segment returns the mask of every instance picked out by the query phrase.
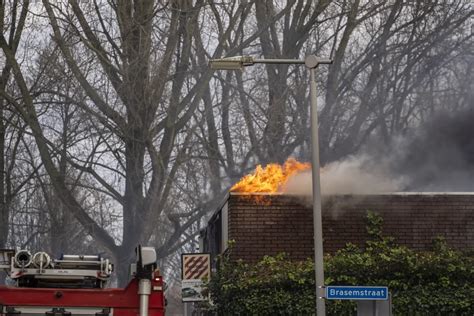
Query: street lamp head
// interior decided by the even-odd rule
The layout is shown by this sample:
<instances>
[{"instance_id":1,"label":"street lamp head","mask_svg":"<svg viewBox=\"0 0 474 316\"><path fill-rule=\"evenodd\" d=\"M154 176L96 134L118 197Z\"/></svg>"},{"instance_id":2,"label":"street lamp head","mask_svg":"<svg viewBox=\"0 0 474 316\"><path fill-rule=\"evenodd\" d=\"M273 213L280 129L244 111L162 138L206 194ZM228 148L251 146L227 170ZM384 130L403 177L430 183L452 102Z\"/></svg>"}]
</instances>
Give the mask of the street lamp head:
<instances>
[{"instance_id":1,"label":"street lamp head","mask_svg":"<svg viewBox=\"0 0 474 316\"><path fill-rule=\"evenodd\" d=\"M210 65L211 69L218 70L241 70L244 68L243 67L252 65L255 63L253 57L249 56L236 56L234 57L224 58L218 59L214 59L210 60Z\"/></svg>"}]
</instances>

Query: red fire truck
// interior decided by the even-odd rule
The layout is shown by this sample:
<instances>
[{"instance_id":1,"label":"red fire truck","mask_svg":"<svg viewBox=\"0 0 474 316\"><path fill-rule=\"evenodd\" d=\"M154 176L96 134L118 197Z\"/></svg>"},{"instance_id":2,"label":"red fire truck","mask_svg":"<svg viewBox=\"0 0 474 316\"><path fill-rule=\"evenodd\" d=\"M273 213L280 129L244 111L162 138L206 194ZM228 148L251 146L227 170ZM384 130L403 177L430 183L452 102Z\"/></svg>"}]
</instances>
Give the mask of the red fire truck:
<instances>
[{"instance_id":1,"label":"red fire truck","mask_svg":"<svg viewBox=\"0 0 474 316\"><path fill-rule=\"evenodd\" d=\"M165 305L163 281L156 267L156 253L153 247L140 247L136 248L137 262L131 265L131 280L125 288L106 288L106 284L112 274L113 266L108 260L98 255L64 255L59 259L52 259L46 252L39 252L32 255L29 251L23 250L16 252L12 250L0 250L0 268L6 271L14 286L0 286L0 316L29 315L27 316L49 315L53 316L66 315L130 316L163 316L165 311Z\"/></svg>"}]
</instances>

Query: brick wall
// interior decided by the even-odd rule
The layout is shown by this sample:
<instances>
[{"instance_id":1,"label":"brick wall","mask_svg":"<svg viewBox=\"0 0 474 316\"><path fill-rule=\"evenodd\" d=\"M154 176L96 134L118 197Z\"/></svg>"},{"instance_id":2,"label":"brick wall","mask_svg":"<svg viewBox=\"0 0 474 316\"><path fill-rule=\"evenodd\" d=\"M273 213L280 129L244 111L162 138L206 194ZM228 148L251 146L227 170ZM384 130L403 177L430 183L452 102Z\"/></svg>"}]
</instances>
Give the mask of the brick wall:
<instances>
[{"instance_id":1,"label":"brick wall","mask_svg":"<svg viewBox=\"0 0 474 316\"><path fill-rule=\"evenodd\" d=\"M325 252L334 252L350 242L361 246L368 237L366 231L366 211L370 210L380 214L384 220L383 229L385 234L396 238L396 242L417 250L429 249L434 238L441 236L445 237L449 245L459 249L474 250L474 194L415 194L397 194L354 196L331 196L323 199L323 235ZM313 256L313 236L312 207L298 199L281 195L265 196L263 202L256 202L252 197L235 194L230 194L227 201L228 213L228 239L237 242L232 255L236 258L241 258L248 261L256 261L264 255L273 255L280 252L287 252L292 259L303 260Z\"/></svg>"}]
</instances>

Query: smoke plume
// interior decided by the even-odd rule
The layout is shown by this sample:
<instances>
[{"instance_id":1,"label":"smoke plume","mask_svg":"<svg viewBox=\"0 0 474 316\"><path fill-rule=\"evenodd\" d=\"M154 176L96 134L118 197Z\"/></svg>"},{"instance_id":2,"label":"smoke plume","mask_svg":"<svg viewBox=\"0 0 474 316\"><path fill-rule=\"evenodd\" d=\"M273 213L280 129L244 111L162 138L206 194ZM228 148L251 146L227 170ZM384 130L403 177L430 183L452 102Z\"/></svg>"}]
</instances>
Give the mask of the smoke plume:
<instances>
[{"instance_id":1,"label":"smoke plume","mask_svg":"<svg viewBox=\"0 0 474 316\"><path fill-rule=\"evenodd\" d=\"M365 154L358 156L352 156L345 160L331 163L325 166L321 171L321 191L323 195L342 194L366 194L399 191L403 184L403 178L395 178L388 174L386 166L382 163L375 166L370 163L371 158ZM312 189L312 182L311 171L305 171L290 178L285 188L285 193L289 194L306 196L311 195ZM372 165L372 169L368 167Z\"/></svg>"},{"instance_id":2,"label":"smoke plume","mask_svg":"<svg viewBox=\"0 0 474 316\"><path fill-rule=\"evenodd\" d=\"M393 157L390 161L390 174L403 175L409 180L404 189L411 191L473 191L474 187L474 112L472 108L455 113L441 112L421 127L403 139L393 142L398 146L390 151ZM384 156L383 151L379 151L373 158Z\"/></svg>"},{"instance_id":3,"label":"smoke plume","mask_svg":"<svg viewBox=\"0 0 474 316\"><path fill-rule=\"evenodd\" d=\"M405 191L431 192L452 191L461 191L465 192L474 191L474 110L470 109L455 113L441 112L428 121L404 135L398 135L388 142L383 144L375 142L370 143L359 153L341 161L332 162L321 169L321 188L322 194L374 194L386 192ZM285 188L284 193L310 196L312 191L311 182L311 172L304 172L292 177L288 182Z\"/></svg>"}]
</instances>

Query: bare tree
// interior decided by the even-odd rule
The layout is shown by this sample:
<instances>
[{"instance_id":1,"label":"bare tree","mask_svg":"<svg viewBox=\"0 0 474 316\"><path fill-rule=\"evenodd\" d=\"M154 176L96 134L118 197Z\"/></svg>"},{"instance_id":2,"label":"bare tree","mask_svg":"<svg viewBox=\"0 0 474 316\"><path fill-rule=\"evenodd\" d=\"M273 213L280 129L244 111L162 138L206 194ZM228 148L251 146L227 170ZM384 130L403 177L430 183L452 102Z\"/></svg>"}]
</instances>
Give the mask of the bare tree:
<instances>
[{"instance_id":1,"label":"bare tree","mask_svg":"<svg viewBox=\"0 0 474 316\"><path fill-rule=\"evenodd\" d=\"M466 22L474 13L468 4L460 1L454 5L443 1L412 4L401 1L392 1L374 11L370 8L366 9L366 15L354 14L350 9L345 29L335 51L334 64L329 71L325 105L321 112L322 160L327 162L340 159L358 150L376 129L380 129L385 138L409 126L417 114L417 110L410 101L410 97L428 82L434 82L432 74L436 73L447 64L452 62L456 50L472 39L472 34L467 33L449 38L459 30L466 29ZM364 50L358 52L354 49L361 44L356 36L345 36L349 33L369 34L369 39L364 39Z\"/></svg>"},{"instance_id":2,"label":"bare tree","mask_svg":"<svg viewBox=\"0 0 474 316\"><path fill-rule=\"evenodd\" d=\"M454 5L445 1L410 3L402 1L377 2L341 1L323 2L287 1L290 10L286 11L270 0L255 2L255 24L263 29L259 37L259 46L245 49L241 54L249 52L268 58L292 58L301 59L308 54L331 56L334 61L331 66L318 68L321 74L320 95L325 97L320 104L320 117L321 158L323 163L341 159L356 152L375 134L386 139L418 123L425 107L420 104L426 99L425 88L431 86L432 97L437 98L441 95L435 91L444 90L438 84L447 83L441 74L458 63L469 64L464 58L469 56L469 44L473 38L467 22L473 13L472 8L467 2L459 1ZM246 128L244 136L251 145L244 153L251 156L240 155L234 160L250 162L247 166L252 167L256 162L281 161L292 155L309 156L309 134L307 84L306 70L295 67L267 65L263 68L254 66L243 74L238 73L218 77L223 86L220 101L225 109L230 108ZM229 156L230 149L240 136L236 132L229 136L228 123L222 126L221 137L225 145L225 156ZM263 28L261 24L282 12L270 28ZM420 95L414 103L413 95ZM266 76L259 75L266 72Z\"/></svg>"},{"instance_id":3,"label":"bare tree","mask_svg":"<svg viewBox=\"0 0 474 316\"><path fill-rule=\"evenodd\" d=\"M15 158L19 142L21 138L21 131L15 135L9 135L9 120L14 119L13 117L9 117L6 110L7 102L4 97L0 93L0 147L1 151L0 160L0 248L5 247L8 235L9 213L9 205L13 197L12 178L12 168L15 162ZM12 3L8 8L6 3L2 3L0 7L0 33L8 35L8 42L6 43L13 52L17 51L21 36L25 23L26 16L28 11L28 2L21 6L17 3ZM0 80L0 90L5 91L9 81L11 73L11 65L4 60ZM10 148L10 162L6 161L7 148ZM5 8L12 13L8 20L5 15ZM6 144L11 141L11 145Z\"/></svg>"},{"instance_id":4,"label":"bare tree","mask_svg":"<svg viewBox=\"0 0 474 316\"><path fill-rule=\"evenodd\" d=\"M158 247L159 256L169 255L187 241L180 238L207 210L203 202L183 214L172 209L169 197L181 167L189 158L189 144L196 128L193 116L203 98L204 90L212 74L206 65L196 65L198 70L190 70L194 29L202 26L197 17L205 2L175 1L164 5L150 1L120 1L115 4L69 2L69 4L43 1L54 39L63 61L86 97L70 100L90 122L92 144L88 147L82 142L82 152L74 153L72 148L67 149L67 163L92 178L97 189L112 197L122 209L123 230L118 239L102 227L75 196L61 169L60 147L47 136L48 131L34 98L48 94L59 94L40 86L29 87L25 74L4 37L0 37L0 46L12 68L15 82L21 94L21 101L9 96L9 100L28 124L35 139L41 159L62 204L98 243L114 255L119 265L122 280L126 280L126 266L134 256L133 248L138 244L148 242L165 220L173 228ZM234 7L236 17L229 20L218 36L223 40L237 24L239 13L248 10L249 5L244 3ZM219 43L212 51L215 56L222 55L223 45ZM116 181L123 181L118 187ZM84 58L90 60L85 65Z\"/></svg>"}]
</instances>

